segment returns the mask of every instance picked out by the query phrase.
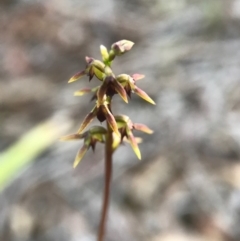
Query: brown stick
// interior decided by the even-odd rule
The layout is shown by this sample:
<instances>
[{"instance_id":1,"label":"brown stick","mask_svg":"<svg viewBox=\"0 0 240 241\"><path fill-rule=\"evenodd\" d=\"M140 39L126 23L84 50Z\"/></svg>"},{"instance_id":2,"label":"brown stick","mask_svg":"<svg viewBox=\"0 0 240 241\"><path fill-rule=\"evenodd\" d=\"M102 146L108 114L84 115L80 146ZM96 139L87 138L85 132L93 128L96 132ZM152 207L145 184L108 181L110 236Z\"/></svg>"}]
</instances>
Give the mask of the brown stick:
<instances>
[{"instance_id":1,"label":"brown stick","mask_svg":"<svg viewBox=\"0 0 240 241\"><path fill-rule=\"evenodd\" d=\"M107 213L109 204L110 188L111 184L112 168L112 141L113 143L112 132L111 128L107 123L107 130L108 132L106 137L105 152L105 183L103 201L102 212L100 224L99 226L98 241L103 241L104 239L105 233L105 229L107 217Z\"/></svg>"}]
</instances>

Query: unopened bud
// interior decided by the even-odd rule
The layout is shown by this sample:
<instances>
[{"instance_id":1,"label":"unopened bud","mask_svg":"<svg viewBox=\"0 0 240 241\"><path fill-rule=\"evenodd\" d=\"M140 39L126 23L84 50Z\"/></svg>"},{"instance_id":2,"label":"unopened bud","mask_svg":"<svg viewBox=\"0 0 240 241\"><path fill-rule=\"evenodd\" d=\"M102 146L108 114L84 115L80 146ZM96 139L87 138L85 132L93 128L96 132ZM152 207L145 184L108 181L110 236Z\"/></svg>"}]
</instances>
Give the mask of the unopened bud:
<instances>
[{"instance_id":1,"label":"unopened bud","mask_svg":"<svg viewBox=\"0 0 240 241\"><path fill-rule=\"evenodd\" d=\"M104 67L105 67L104 63L100 62L102 61L97 60L93 60L91 63L91 66L93 66L102 72L104 72Z\"/></svg>"},{"instance_id":2,"label":"unopened bud","mask_svg":"<svg viewBox=\"0 0 240 241\"><path fill-rule=\"evenodd\" d=\"M99 126L95 126L91 128L90 127L89 131L92 135L99 134L107 134L107 130L103 127Z\"/></svg>"},{"instance_id":3,"label":"unopened bud","mask_svg":"<svg viewBox=\"0 0 240 241\"><path fill-rule=\"evenodd\" d=\"M115 119L117 122L128 123L128 122L130 119L128 116L124 115L115 115L115 117L114 115Z\"/></svg>"},{"instance_id":4,"label":"unopened bud","mask_svg":"<svg viewBox=\"0 0 240 241\"><path fill-rule=\"evenodd\" d=\"M103 62L105 63L109 61L109 54L107 48L105 46L101 45L100 48L100 50L102 57Z\"/></svg>"},{"instance_id":5,"label":"unopened bud","mask_svg":"<svg viewBox=\"0 0 240 241\"><path fill-rule=\"evenodd\" d=\"M104 67L105 67L104 63L100 62L102 61L97 60L93 60L90 65L93 67L91 68L94 74L98 79L102 81L104 77Z\"/></svg>"},{"instance_id":6,"label":"unopened bud","mask_svg":"<svg viewBox=\"0 0 240 241\"><path fill-rule=\"evenodd\" d=\"M129 82L129 80L130 76L126 74L121 74L117 76L116 79L118 82L123 83Z\"/></svg>"},{"instance_id":7,"label":"unopened bud","mask_svg":"<svg viewBox=\"0 0 240 241\"><path fill-rule=\"evenodd\" d=\"M129 51L130 49L131 51L131 49L134 44L134 43L128 40L122 40L120 41L119 41L115 43L111 46L111 48L116 56L122 55L123 54Z\"/></svg>"},{"instance_id":8,"label":"unopened bud","mask_svg":"<svg viewBox=\"0 0 240 241\"><path fill-rule=\"evenodd\" d=\"M125 128L130 120L128 116L122 115L118 115L114 116L118 126L118 128Z\"/></svg>"}]
</instances>

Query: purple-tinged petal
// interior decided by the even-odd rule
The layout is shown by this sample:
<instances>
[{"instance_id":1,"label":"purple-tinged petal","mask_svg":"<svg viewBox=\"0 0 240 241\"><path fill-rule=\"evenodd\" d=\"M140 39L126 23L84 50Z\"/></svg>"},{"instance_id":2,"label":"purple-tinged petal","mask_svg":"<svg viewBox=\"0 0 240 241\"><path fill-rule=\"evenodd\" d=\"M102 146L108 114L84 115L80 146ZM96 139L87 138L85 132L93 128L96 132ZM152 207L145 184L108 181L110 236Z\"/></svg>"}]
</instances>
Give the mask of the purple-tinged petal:
<instances>
[{"instance_id":1,"label":"purple-tinged petal","mask_svg":"<svg viewBox=\"0 0 240 241\"><path fill-rule=\"evenodd\" d=\"M75 159L73 166L75 168L80 162L86 153L89 147L90 146L88 146L84 144L83 146L78 152Z\"/></svg>"},{"instance_id":2,"label":"purple-tinged petal","mask_svg":"<svg viewBox=\"0 0 240 241\"><path fill-rule=\"evenodd\" d=\"M98 102L101 103L103 102L104 98L105 95L108 87L108 81L106 80L104 80L102 84L99 88L97 94Z\"/></svg>"},{"instance_id":3,"label":"purple-tinged petal","mask_svg":"<svg viewBox=\"0 0 240 241\"><path fill-rule=\"evenodd\" d=\"M83 134L72 134L64 136L60 138L61 141L65 141L78 140L84 138L84 134L83 136L84 132Z\"/></svg>"},{"instance_id":4,"label":"purple-tinged petal","mask_svg":"<svg viewBox=\"0 0 240 241\"><path fill-rule=\"evenodd\" d=\"M145 76L146 75L139 74L135 73L137 74L133 74L131 77L136 81L144 78Z\"/></svg>"},{"instance_id":5,"label":"purple-tinged petal","mask_svg":"<svg viewBox=\"0 0 240 241\"><path fill-rule=\"evenodd\" d=\"M140 87L135 86L134 92L142 98L148 102L154 105L155 105L155 102L147 95L148 94L139 88Z\"/></svg>"},{"instance_id":6,"label":"purple-tinged petal","mask_svg":"<svg viewBox=\"0 0 240 241\"><path fill-rule=\"evenodd\" d=\"M127 138L128 139L131 146L133 150L138 158L139 159L141 159L141 153L138 146L137 141L133 135L131 131L128 131Z\"/></svg>"},{"instance_id":7,"label":"purple-tinged petal","mask_svg":"<svg viewBox=\"0 0 240 241\"><path fill-rule=\"evenodd\" d=\"M152 130L145 125L143 124L138 123L134 123L133 126L134 129L144 132L148 134L152 134L153 132L153 130Z\"/></svg>"},{"instance_id":8,"label":"purple-tinged petal","mask_svg":"<svg viewBox=\"0 0 240 241\"><path fill-rule=\"evenodd\" d=\"M78 133L80 133L89 125L96 115L97 111L97 107L95 106L91 112L85 117L78 131Z\"/></svg>"},{"instance_id":9,"label":"purple-tinged petal","mask_svg":"<svg viewBox=\"0 0 240 241\"><path fill-rule=\"evenodd\" d=\"M82 71L81 71L77 73L73 76L72 76L68 82L69 83L71 83L79 79L85 75L86 73L86 71L84 70Z\"/></svg>"},{"instance_id":10,"label":"purple-tinged petal","mask_svg":"<svg viewBox=\"0 0 240 241\"><path fill-rule=\"evenodd\" d=\"M122 86L122 85L117 82L119 81L114 80L114 88L115 90L127 104L128 102L127 95L125 90Z\"/></svg>"},{"instance_id":11,"label":"purple-tinged petal","mask_svg":"<svg viewBox=\"0 0 240 241\"><path fill-rule=\"evenodd\" d=\"M134 42L127 40L123 40L119 42L122 43L125 51L127 51L131 50L132 46L133 48Z\"/></svg>"},{"instance_id":12,"label":"purple-tinged petal","mask_svg":"<svg viewBox=\"0 0 240 241\"><path fill-rule=\"evenodd\" d=\"M86 56L85 59L85 61L88 63L86 64L90 64L93 60L94 62L94 58Z\"/></svg>"},{"instance_id":13,"label":"purple-tinged petal","mask_svg":"<svg viewBox=\"0 0 240 241\"><path fill-rule=\"evenodd\" d=\"M119 130L118 132L118 127L114 117L106 105L103 105L102 108L104 112L106 119L106 120L110 126L113 131L114 132L118 135L120 135Z\"/></svg>"},{"instance_id":14,"label":"purple-tinged petal","mask_svg":"<svg viewBox=\"0 0 240 241\"><path fill-rule=\"evenodd\" d=\"M92 92L92 89L88 88L84 88L79 90L75 92L74 91L74 96L82 96L88 93Z\"/></svg>"}]
</instances>

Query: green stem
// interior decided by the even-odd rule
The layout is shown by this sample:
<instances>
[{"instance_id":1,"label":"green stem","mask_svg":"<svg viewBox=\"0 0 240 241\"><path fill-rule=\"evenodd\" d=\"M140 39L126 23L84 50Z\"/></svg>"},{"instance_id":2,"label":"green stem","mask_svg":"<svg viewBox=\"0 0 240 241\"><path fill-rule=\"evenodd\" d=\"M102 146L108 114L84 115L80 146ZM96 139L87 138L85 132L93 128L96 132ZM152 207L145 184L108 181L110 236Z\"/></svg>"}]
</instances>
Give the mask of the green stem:
<instances>
[{"instance_id":1,"label":"green stem","mask_svg":"<svg viewBox=\"0 0 240 241\"><path fill-rule=\"evenodd\" d=\"M109 203L110 190L112 171L112 146L113 140L111 127L107 123L107 132L105 148L105 184L103 201L102 212L100 224L99 229L98 237L98 241L103 241L104 239L106 222L107 218L107 214Z\"/></svg>"}]
</instances>

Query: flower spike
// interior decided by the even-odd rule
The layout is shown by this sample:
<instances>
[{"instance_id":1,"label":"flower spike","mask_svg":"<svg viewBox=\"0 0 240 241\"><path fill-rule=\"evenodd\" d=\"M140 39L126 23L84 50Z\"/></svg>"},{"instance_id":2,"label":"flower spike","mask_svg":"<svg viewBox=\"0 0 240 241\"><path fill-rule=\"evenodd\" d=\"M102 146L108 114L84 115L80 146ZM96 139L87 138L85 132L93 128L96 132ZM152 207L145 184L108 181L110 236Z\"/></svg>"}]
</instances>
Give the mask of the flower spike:
<instances>
[{"instance_id":1,"label":"flower spike","mask_svg":"<svg viewBox=\"0 0 240 241\"><path fill-rule=\"evenodd\" d=\"M112 44L109 50L103 45L100 46L100 50L102 61L87 56L85 57L86 65L85 69L72 76L68 82L70 83L75 81L86 75L90 81L95 77L102 82L100 85L94 88L82 88L74 93L75 96L82 96L89 93L93 93L91 100L95 100L95 104L92 110L86 115L77 133L61 137L61 140L66 141L78 140L83 139L83 146L78 151L73 165L74 169L80 162L90 148L94 151L97 143L99 142L105 144L105 188L103 205L103 209L99 231L98 240L104 240L105 222L106 218L112 170L112 153L124 142L128 142L139 160L141 157L141 153L138 144L141 143L142 139L133 135L135 130L144 132L151 135L154 132L144 124L137 123L133 123L129 117L125 115L113 115L112 108L112 100L115 95L119 95L127 104L133 92L150 103L155 105L155 102L141 89L136 85L137 81L145 77L144 75L136 73L132 75L125 74L115 75L111 67L112 63L116 56L119 56L124 54L131 50L134 44L132 41L123 39ZM101 122L106 121L106 129L102 126L94 126L86 130L95 117Z\"/></svg>"}]
</instances>

